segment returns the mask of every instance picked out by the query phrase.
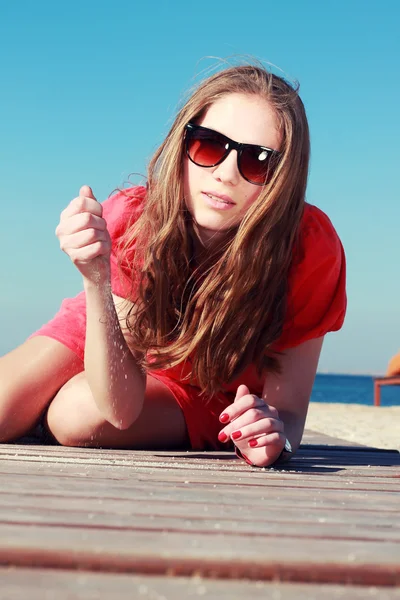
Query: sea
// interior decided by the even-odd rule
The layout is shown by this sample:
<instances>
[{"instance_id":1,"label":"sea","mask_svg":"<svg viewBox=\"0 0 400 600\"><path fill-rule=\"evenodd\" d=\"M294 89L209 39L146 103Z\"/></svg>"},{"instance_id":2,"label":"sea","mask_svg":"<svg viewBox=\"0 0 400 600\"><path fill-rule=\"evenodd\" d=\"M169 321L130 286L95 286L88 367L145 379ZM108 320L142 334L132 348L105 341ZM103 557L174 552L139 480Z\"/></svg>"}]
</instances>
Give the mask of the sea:
<instances>
[{"instance_id":1,"label":"sea","mask_svg":"<svg viewBox=\"0 0 400 600\"><path fill-rule=\"evenodd\" d=\"M311 399L312 402L336 403L374 405L373 377L368 375L352 375L330 374L323 374L317 373L312 392ZM400 406L400 386L381 386L381 406Z\"/></svg>"}]
</instances>

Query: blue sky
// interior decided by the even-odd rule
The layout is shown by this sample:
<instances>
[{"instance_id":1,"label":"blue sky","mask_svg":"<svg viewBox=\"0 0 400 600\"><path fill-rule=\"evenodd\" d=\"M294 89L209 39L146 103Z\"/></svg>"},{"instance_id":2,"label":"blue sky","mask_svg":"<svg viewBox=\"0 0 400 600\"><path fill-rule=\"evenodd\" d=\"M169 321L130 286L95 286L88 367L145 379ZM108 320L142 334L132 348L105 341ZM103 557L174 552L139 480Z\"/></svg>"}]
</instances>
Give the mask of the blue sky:
<instances>
[{"instance_id":1,"label":"blue sky","mask_svg":"<svg viewBox=\"0 0 400 600\"><path fill-rule=\"evenodd\" d=\"M81 276L59 248L54 232L61 212L85 182L92 186L98 199L103 199L133 172L144 173L149 158L166 133L185 92L216 60L234 55L250 55L278 66L287 77L299 80L311 128L312 156L308 200L328 213L343 242L348 260L348 315L342 331L327 335L318 370L345 373L382 373L390 356L400 348L400 235L400 202L397 177L400 167L399 73L400 43L400 5L394 0L339 0L332 4L311 0L255 3L253 11L245 13L252 4L225 0L198 3L157 1L152 2L71 0L67 3L21 0L14 3L0 1L0 53L1 59L0 130L1 281L0 310L0 355L12 349L55 313L63 297L75 295L81 288Z\"/></svg>"}]
</instances>

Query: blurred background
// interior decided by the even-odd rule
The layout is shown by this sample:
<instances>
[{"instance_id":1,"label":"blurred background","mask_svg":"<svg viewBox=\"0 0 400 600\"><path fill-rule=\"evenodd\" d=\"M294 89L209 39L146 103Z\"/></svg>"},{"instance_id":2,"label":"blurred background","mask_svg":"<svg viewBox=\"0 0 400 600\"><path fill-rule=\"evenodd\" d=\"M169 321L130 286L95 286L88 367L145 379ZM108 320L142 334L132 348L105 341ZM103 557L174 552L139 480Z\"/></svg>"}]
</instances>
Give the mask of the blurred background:
<instances>
[{"instance_id":1,"label":"blurred background","mask_svg":"<svg viewBox=\"0 0 400 600\"><path fill-rule=\"evenodd\" d=\"M75 295L82 288L80 275L60 249L54 233L61 212L84 184L89 184L101 201L117 186L123 186L131 173L145 174L148 160L167 132L187 90L218 64L218 60L244 54L272 64L287 78L299 81L311 128L312 154L308 200L328 213L344 244L348 267L348 314L342 331L327 335L319 367L320 373L383 374L389 359L400 347L400 293L399 258L400 203L397 179L400 167L399 75L400 41L400 4L394 0L338 0L333 3L305 0L254 4L222 0L197 3L157 0L151 3L122 0L52 2L44 0L8 2L0 0L0 177L1 235L0 354L9 351L55 314L63 297ZM141 176L132 176L132 182L141 183Z\"/></svg>"}]
</instances>

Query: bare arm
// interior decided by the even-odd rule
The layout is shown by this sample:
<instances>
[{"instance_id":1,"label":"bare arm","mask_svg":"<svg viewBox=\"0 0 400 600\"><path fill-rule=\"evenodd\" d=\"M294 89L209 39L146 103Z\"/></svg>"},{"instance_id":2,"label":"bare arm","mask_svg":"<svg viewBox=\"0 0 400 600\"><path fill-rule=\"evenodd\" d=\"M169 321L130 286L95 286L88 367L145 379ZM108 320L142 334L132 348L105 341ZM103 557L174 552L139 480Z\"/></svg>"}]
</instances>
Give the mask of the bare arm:
<instances>
[{"instance_id":1,"label":"bare arm","mask_svg":"<svg viewBox=\"0 0 400 600\"><path fill-rule=\"evenodd\" d=\"M324 338L320 337L306 342L294 348L287 350L281 359L282 372L279 376L271 374L265 380L262 396L263 400L270 406L275 407L279 414L279 418L284 422L284 432L290 442L294 452L298 449L303 433L312 389Z\"/></svg>"},{"instance_id":2,"label":"bare arm","mask_svg":"<svg viewBox=\"0 0 400 600\"><path fill-rule=\"evenodd\" d=\"M145 394L146 376L140 368L128 345L129 334L124 325L120 320L126 313L130 303L112 295L110 285L100 285L85 280L87 311L86 339L85 348L85 371L88 383L98 408L106 420L119 429L126 429L136 420L142 409Z\"/></svg>"},{"instance_id":3,"label":"bare arm","mask_svg":"<svg viewBox=\"0 0 400 600\"><path fill-rule=\"evenodd\" d=\"M104 418L119 429L127 429L136 419L142 410L145 388L145 374L141 371L135 358L129 349L121 327L111 290L111 273L110 264L111 240L103 214L102 206L96 201L90 186L82 186L79 196L73 200L61 214L60 222L56 229L61 249L67 254L83 276L86 298L87 318L85 348L85 374L96 404Z\"/></svg>"}]
</instances>

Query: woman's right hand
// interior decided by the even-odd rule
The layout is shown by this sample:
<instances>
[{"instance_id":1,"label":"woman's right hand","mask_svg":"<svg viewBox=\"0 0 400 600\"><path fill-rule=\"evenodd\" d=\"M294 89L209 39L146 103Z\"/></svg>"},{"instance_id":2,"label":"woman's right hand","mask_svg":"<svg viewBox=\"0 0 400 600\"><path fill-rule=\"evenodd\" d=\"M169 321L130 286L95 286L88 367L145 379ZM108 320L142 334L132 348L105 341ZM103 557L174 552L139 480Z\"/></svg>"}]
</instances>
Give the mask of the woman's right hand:
<instances>
[{"instance_id":1,"label":"woman's right hand","mask_svg":"<svg viewBox=\"0 0 400 600\"><path fill-rule=\"evenodd\" d=\"M95 198L90 186L81 186L79 196L73 199L65 210L61 213L60 222L56 229L56 234L59 239L61 249L67 254L86 280L97 284L101 281L110 281L110 263L111 241L106 222L102 217L102 206Z\"/></svg>"}]
</instances>

